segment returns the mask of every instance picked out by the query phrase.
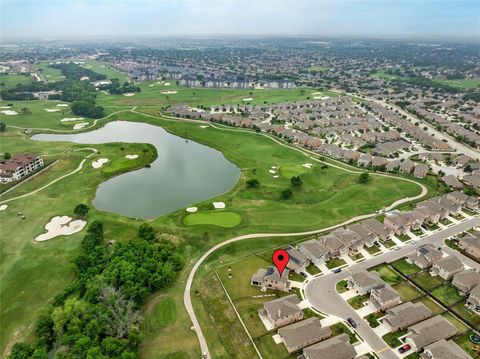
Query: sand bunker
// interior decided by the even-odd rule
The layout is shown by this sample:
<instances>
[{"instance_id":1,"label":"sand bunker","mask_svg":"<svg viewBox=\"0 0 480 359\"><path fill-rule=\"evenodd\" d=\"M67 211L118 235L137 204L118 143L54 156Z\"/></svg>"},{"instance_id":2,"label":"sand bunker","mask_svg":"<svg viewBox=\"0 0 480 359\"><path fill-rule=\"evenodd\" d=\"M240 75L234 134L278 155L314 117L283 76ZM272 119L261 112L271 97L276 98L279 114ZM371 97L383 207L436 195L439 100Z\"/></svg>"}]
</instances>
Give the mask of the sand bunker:
<instances>
[{"instance_id":1,"label":"sand bunker","mask_svg":"<svg viewBox=\"0 0 480 359\"><path fill-rule=\"evenodd\" d=\"M170 82L166 82L165 84L164 82L164 86L170 86L171 85Z\"/></svg>"},{"instance_id":2,"label":"sand bunker","mask_svg":"<svg viewBox=\"0 0 480 359\"><path fill-rule=\"evenodd\" d=\"M215 209L224 209L225 207L225 203L223 202L212 202L213 205Z\"/></svg>"},{"instance_id":3,"label":"sand bunker","mask_svg":"<svg viewBox=\"0 0 480 359\"><path fill-rule=\"evenodd\" d=\"M7 209L8 207L8 205L0 205L0 211L3 211Z\"/></svg>"},{"instance_id":4,"label":"sand bunker","mask_svg":"<svg viewBox=\"0 0 480 359\"><path fill-rule=\"evenodd\" d=\"M302 166L306 168L311 169L312 165L311 163L306 163L302 165Z\"/></svg>"},{"instance_id":5,"label":"sand bunker","mask_svg":"<svg viewBox=\"0 0 480 359\"><path fill-rule=\"evenodd\" d=\"M274 170L269 170L269 173L274 174L277 172Z\"/></svg>"},{"instance_id":6,"label":"sand bunker","mask_svg":"<svg viewBox=\"0 0 480 359\"><path fill-rule=\"evenodd\" d=\"M133 155L126 155L125 158L130 159L135 159L139 157L139 156L135 154Z\"/></svg>"},{"instance_id":7,"label":"sand bunker","mask_svg":"<svg viewBox=\"0 0 480 359\"><path fill-rule=\"evenodd\" d=\"M277 169L277 166L271 166L272 169Z\"/></svg>"},{"instance_id":8,"label":"sand bunker","mask_svg":"<svg viewBox=\"0 0 480 359\"><path fill-rule=\"evenodd\" d=\"M280 175L274 175L273 178L275 178L275 179L280 177L278 176Z\"/></svg>"},{"instance_id":9,"label":"sand bunker","mask_svg":"<svg viewBox=\"0 0 480 359\"><path fill-rule=\"evenodd\" d=\"M45 111L50 113L55 112L57 112L61 110L59 109L44 109Z\"/></svg>"},{"instance_id":10,"label":"sand bunker","mask_svg":"<svg viewBox=\"0 0 480 359\"><path fill-rule=\"evenodd\" d=\"M9 110L2 110L4 111L0 111L0 113L2 113L6 115L15 115L19 114L15 111Z\"/></svg>"},{"instance_id":11,"label":"sand bunker","mask_svg":"<svg viewBox=\"0 0 480 359\"><path fill-rule=\"evenodd\" d=\"M201 125L200 128L207 128L210 126L206 125Z\"/></svg>"},{"instance_id":12,"label":"sand bunker","mask_svg":"<svg viewBox=\"0 0 480 359\"><path fill-rule=\"evenodd\" d=\"M86 122L82 122L84 123L79 123L74 125L73 130L76 130L81 129L88 125L90 123Z\"/></svg>"},{"instance_id":13,"label":"sand bunker","mask_svg":"<svg viewBox=\"0 0 480 359\"><path fill-rule=\"evenodd\" d=\"M63 122L80 121L85 119L81 117L80 117L78 118L65 118L60 121Z\"/></svg>"},{"instance_id":14,"label":"sand bunker","mask_svg":"<svg viewBox=\"0 0 480 359\"><path fill-rule=\"evenodd\" d=\"M312 98L316 99L320 99L324 100L329 99L329 96L315 96Z\"/></svg>"},{"instance_id":15,"label":"sand bunker","mask_svg":"<svg viewBox=\"0 0 480 359\"><path fill-rule=\"evenodd\" d=\"M55 106L60 107L67 107L70 105L66 104L58 104Z\"/></svg>"},{"instance_id":16,"label":"sand bunker","mask_svg":"<svg viewBox=\"0 0 480 359\"><path fill-rule=\"evenodd\" d=\"M253 98L243 98L243 101L249 101L253 100Z\"/></svg>"},{"instance_id":17,"label":"sand bunker","mask_svg":"<svg viewBox=\"0 0 480 359\"><path fill-rule=\"evenodd\" d=\"M92 167L96 169L101 168L105 163L109 162L109 160L105 158L101 158L97 160L92 162Z\"/></svg>"},{"instance_id":18,"label":"sand bunker","mask_svg":"<svg viewBox=\"0 0 480 359\"><path fill-rule=\"evenodd\" d=\"M68 216L56 216L51 219L45 226L45 230L48 232L40 235L35 238L35 241L45 241L56 237L62 235L70 235L78 232L82 230L86 225L86 221L78 220L72 221L72 218Z\"/></svg>"},{"instance_id":19,"label":"sand bunker","mask_svg":"<svg viewBox=\"0 0 480 359\"><path fill-rule=\"evenodd\" d=\"M197 212L198 208L196 207L190 207L186 208L186 211L190 213L192 213Z\"/></svg>"},{"instance_id":20,"label":"sand bunker","mask_svg":"<svg viewBox=\"0 0 480 359\"><path fill-rule=\"evenodd\" d=\"M129 97L136 95L133 93L125 93L122 95Z\"/></svg>"},{"instance_id":21,"label":"sand bunker","mask_svg":"<svg viewBox=\"0 0 480 359\"><path fill-rule=\"evenodd\" d=\"M0 106L0 109L9 109L12 107L10 106Z\"/></svg>"},{"instance_id":22,"label":"sand bunker","mask_svg":"<svg viewBox=\"0 0 480 359\"><path fill-rule=\"evenodd\" d=\"M179 92L177 91L163 91L160 93L168 95L171 94L176 94Z\"/></svg>"}]
</instances>

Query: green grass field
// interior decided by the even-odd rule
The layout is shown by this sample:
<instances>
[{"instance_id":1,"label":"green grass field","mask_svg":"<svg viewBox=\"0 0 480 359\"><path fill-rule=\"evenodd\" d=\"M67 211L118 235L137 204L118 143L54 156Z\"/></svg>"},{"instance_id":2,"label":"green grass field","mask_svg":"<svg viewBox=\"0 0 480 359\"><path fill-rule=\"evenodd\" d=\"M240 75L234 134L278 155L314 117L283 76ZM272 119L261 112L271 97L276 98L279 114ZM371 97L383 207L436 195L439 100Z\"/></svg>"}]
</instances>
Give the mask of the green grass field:
<instances>
[{"instance_id":1,"label":"green grass field","mask_svg":"<svg viewBox=\"0 0 480 359\"><path fill-rule=\"evenodd\" d=\"M449 283L447 283L437 288L432 291L432 295L443 303L449 306L459 301L462 297L459 293L456 287Z\"/></svg>"},{"instance_id":2,"label":"green grass field","mask_svg":"<svg viewBox=\"0 0 480 359\"><path fill-rule=\"evenodd\" d=\"M88 59L86 59L84 64L80 65L83 67L91 70L97 73L105 75L108 79L112 79L117 78L120 82L122 84L129 81L127 75L113 68L107 63L103 61Z\"/></svg>"},{"instance_id":3,"label":"green grass field","mask_svg":"<svg viewBox=\"0 0 480 359\"><path fill-rule=\"evenodd\" d=\"M44 61L44 62L35 63L40 72L43 79L49 82L54 82L61 81L65 79L65 76L63 76L61 70L59 69L48 67L48 62Z\"/></svg>"},{"instance_id":4,"label":"green grass field","mask_svg":"<svg viewBox=\"0 0 480 359\"><path fill-rule=\"evenodd\" d=\"M421 269L417 266L413 264L407 263L405 259L401 259L391 264L395 269L407 276L413 275L419 272Z\"/></svg>"},{"instance_id":5,"label":"green grass field","mask_svg":"<svg viewBox=\"0 0 480 359\"><path fill-rule=\"evenodd\" d=\"M404 279L386 264L382 264L370 269L375 271L379 274L381 279L385 282L391 285L400 284L403 280Z\"/></svg>"},{"instance_id":6,"label":"green grass field","mask_svg":"<svg viewBox=\"0 0 480 359\"><path fill-rule=\"evenodd\" d=\"M469 79L453 80L444 80L436 79L433 81L446 85L467 89L471 89L480 87L480 77L476 77L478 78Z\"/></svg>"},{"instance_id":7,"label":"green grass field","mask_svg":"<svg viewBox=\"0 0 480 359\"><path fill-rule=\"evenodd\" d=\"M407 282L403 282L392 287L402 296L402 297L405 302L413 300L423 295L423 293L414 287L414 286Z\"/></svg>"},{"instance_id":8,"label":"green grass field","mask_svg":"<svg viewBox=\"0 0 480 359\"><path fill-rule=\"evenodd\" d=\"M427 272L423 272L421 273L416 275L411 278L412 281L420 287L427 291L430 291L436 287L444 283L444 280L438 276L433 277Z\"/></svg>"},{"instance_id":9,"label":"green grass field","mask_svg":"<svg viewBox=\"0 0 480 359\"><path fill-rule=\"evenodd\" d=\"M33 77L29 74L25 75L15 74L0 74L0 88L1 90L5 89L9 89L14 87L18 84L23 84L21 85L32 83L33 81Z\"/></svg>"},{"instance_id":10,"label":"green grass field","mask_svg":"<svg viewBox=\"0 0 480 359\"><path fill-rule=\"evenodd\" d=\"M183 221L187 225L212 225L221 227L226 228L231 228L237 226L241 221L241 216L235 212L225 211L218 211L220 212L198 213L194 213L186 215Z\"/></svg>"},{"instance_id":11,"label":"green grass field","mask_svg":"<svg viewBox=\"0 0 480 359\"><path fill-rule=\"evenodd\" d=\"M298 176L303 174L310 170L312 170L305 167L301 164L288 164L286 165L282 165L279 170L281 175L284 177L289 179L294 176Z\"/></svg>"}]
</instances>

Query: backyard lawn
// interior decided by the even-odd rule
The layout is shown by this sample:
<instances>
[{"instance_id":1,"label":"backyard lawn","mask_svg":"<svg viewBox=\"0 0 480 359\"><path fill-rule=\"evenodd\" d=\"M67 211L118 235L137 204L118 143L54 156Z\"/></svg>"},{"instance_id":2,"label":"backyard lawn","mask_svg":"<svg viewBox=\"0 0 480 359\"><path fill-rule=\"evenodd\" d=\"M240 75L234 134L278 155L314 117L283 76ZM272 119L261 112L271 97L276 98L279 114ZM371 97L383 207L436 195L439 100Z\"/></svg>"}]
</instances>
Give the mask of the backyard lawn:
<instances>
[{"instance_id":1,"label":"backyard lawn","mask_svg":"<svg viewBox=\"0 0 480 359\"><path fill-rule=\"evenodd\" d=\"M391 285L400 284L403 280L403 278L392 269L390 268L388 264L381 264L379 265L369 269L370 271L373 270L377 272L380 276L381 279L385 282Z\"/></svg>"},{"instance_id":2,"label":"backyard lawn","mask_svg":"<svg viewBox=\"0 0 480 359\"><path fill-rule=\"evenodd\" d=\"M477 329L480 329L480 315L476 314L471 311L466 307L465 308L466 299L465 299L450 309Z\"/></svg>"},{"instance_id":3,"label":"backyard lawn","mask_svg":"<svg viewBox=\"0 0 480 359\"><path fill-rule=\"evenodd\" d=\"M420 287L427 291L430 291L436 287L443 284L445 282L441 277L437 276L433 277L427 272L423 272L421 273L416 275L411 278L412 281Z\"/></svg>"},{"instance_id":4,"label":"backyard lawn","mask_svg":"<svg viewBox=\"0 0 480 359\"><path fill-rule=\"evenodd\" d=\"M480 358L480 354L478 352L478 345L473 344L471 340L470 341L470 336L474 334L473 330L468 332L466 333L458 336L454 338L455 343L458 345L475 359L479 359Z\"/></svg>"},{"instance_id":5,"label":"backyard lawn","mask_svg":"<svg viewBox=\"0 0 480 359\"><path fill-rule=\"evenodd\" d=\"M394 286L393 287L402 297L405 302L410 301L414 299L418 298L424 294L417 289L411 284L407 282L404 282Z\"/></svg>"},{"instance_id":6,"label":"backyard lawn","mask_svg":"<svg viewBox=\"0 0 480 359\"><path fill-rule=\"evenodd\" d=\"M436 298L441 302L449 306L455 303L456 303L463 298L459 293L456 287L454 287L451 283L447 283L437 288L432 291L432 295Z\"/></svg>"},{"instance_id":7,"label":"backyard lawn","mask_svg":"<svg viewBox=\"0 0 480 359\"><path fill-rule=\"evenodd\" d=\"M457 328L458 332L457 334L462 334L468 331L469 329L467 325L466 325L458 319L454 317L451 313L446 313L441 315Z\"/></svg>"},{"instance_id":8,"label":"backyard lawn","mask_svg":"<svg viewBox=\"0 0 480 359\"><path fill-rule=\"evenodd\" d=\"M428 296L425 296L413 301L416 302L420 302L422 303L428 308L432 311L432 315L437 315L442 313L445 312L445 309L444 309Z\"/></svg>"},{"instance_id":9,"label":"backyard lawn","mask_svg":"<svg viewBox=\"0 0 480 359\"><path fill-rule=\"evenodd\" d=\"M392 263L390 264L397 270L407 276L409 276L418 273L421 269L417 266L413 264L407 263L406 259L402 259Z\"/></svg>"}]
</instances>

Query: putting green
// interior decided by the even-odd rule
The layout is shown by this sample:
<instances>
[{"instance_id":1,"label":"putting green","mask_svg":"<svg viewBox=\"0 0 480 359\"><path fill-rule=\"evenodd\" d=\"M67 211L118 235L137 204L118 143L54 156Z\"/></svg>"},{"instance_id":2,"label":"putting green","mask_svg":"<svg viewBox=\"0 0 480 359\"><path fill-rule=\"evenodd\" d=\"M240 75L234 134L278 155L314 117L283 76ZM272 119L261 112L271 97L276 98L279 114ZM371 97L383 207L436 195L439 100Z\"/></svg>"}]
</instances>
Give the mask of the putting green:
<instances>
[{"instance_id":1,"label":"putting green","mask_svg":"<svg viewBox=\"0 0 480 359\"><path fill-rule=\"evenodd\" d=\"M289 164L287 165L282 165L280 168L280 172L282 176L286 178L290 178L294 176L298 176L308 171L309 169L301 165L297 164Z\"/></svg>"},{"instance_id":2,"label":"putting green","mask_svg":"<svg viewBox=\"0 0 480 359\"><path fill-rule=\"evenodd\" d=\"M226 228L231 228L237 226L241 221L241 216L235 212L225 211L217 211L215 212L193 213L186 216L183 221L187 225L213 225Z\"/></svg>"}]
</instances>

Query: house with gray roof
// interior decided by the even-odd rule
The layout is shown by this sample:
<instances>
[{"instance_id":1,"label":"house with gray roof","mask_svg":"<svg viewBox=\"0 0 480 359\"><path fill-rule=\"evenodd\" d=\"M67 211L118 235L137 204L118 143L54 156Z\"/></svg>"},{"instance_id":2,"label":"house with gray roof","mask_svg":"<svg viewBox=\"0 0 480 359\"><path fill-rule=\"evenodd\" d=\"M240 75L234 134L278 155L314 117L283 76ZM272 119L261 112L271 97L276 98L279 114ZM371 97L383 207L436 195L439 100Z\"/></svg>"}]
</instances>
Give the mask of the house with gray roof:
<instances>
[{"instance_id":1,"label":"house with gray roof","mask_svg":"<svg viewBox=\"0 0 480 359\"><path fill-rule=\"evenodd\" d=\"M386 311L386 316L382 320L383 324L388 328L390 332L394 332L400 330L402 330L412 325L424 320L428 318L432 315L432 311L422 303L420 302L415 303L411 302L407 302L397 306Z\"/></svg>"},{"instance_id":2,"label":"house with gray roof","mask_svg":"<svg viewBox=\"0 0 480 359\"><path fill-rule=\"evenodd\" d=\"M408 328L408 333L405 339L405 343L409 344L415 352L420 352L423 348L440 340L449 338L456 334L457 328L446 319L440 315L436 316L414 325Z\"/></svg>"},{"instance_id":3,"label":"house with gray roof","mask_svg":"<svg viewBox=\"0 0 480 359\"><path fill-rule=\"evenodd\" d=\"M282 340L288 352L291 353L331 337L332 333L330 327L322 327L319 319L315 317L312 317L284 327L279 329L278 333Z\"/></svg>"},{"instance_id":4,"label":"house with gray roof","mask_svg":"<svg viewBox=\"0 0 480 359\"><path fill-rule=\"evenodd\" d=\"M459 291L465 294L470 293L474 288L480 284L480 273L473 269L462 271L454 275L452 281L452 285L458 288Z\"/></svg>"},{"instance_id":5,"label":"house with gray roof","mask_svg":"<svg viewBox=\"0 0 480 359\"><path fill-rule=\"evenodd\" d=\"M431 276L439 276L445 280L449 280L457 273L463 271L464 267L463 263L459 260L456 256L450 255L435 262L430 271Z\"/></svg>"},{"instance_id":6,"label":"house with gray roof","mask_svg":"<svg viewBox=\"0 0 480 359\"><path fill-rule=\"evenodd\" d=\"M458 242L458 246L469 254L477 258L480 258L480 232L477 231L473 234L467 233L464 237L460 238Z\"/></svg>"},{"instance_id":7,"label":"house with gray roof","mask_svg":"<svg viewBox=\"0 0 480 359\"><path fill-rule=\"evenodd\" d=\"M459 346L452 340L442 339L438 341L425 347L423 352L420 356L421 359L471 359L472 357L468 354Z\"/></svg>"},{"instance_id":8,"label":"house with gray roof","mask_svg":"<svg viewBox=\"0 0 480 359\"><path fill-rule=\"evenodd\" d=\"M376 235L358 223L356 223L346 227L346 229L355 233L363 240L364 244L368 247L372 247L375 243L375 242L378 238Z\"/></svg>"},{"instance_id":9,"label":"house with gray roof","mask_svg":"<svg viewBox=\"0 0 480 359\"><path fill-rule=\"evenodd\" d=\"M421 245L414 253L412 253L406 257L406 262L410 264L414 264L415 265L422 269L425 269L430 267L438 260L442 259L443 255L442 251L438 249L431 244Z\"/></svg>"},{"instance_id":10,"label":"house with gray roof","mask_svg":"<svg viewBox=\"0 0 480 359\"><path fill-rule=\"evenodd\" d=\"M290 272L287 268L283 271L281 277L277 269L273 267L266 268L268 269L260 268L251 278L251 285L261 287L262 292L268 289L274 289L286 292L290 292L290 284L288 278Z\"/></svg>"},{"instance_id":11,"label":"house with gray roof","mask_svg":"<svg viewBox=\"0 0 480 359\"><path fill-rule=\"evenodd\" d=\"M466 303L469 309L476 312L480 312L480 285L476 285L470 292L469 296Z\"/></svg>"},{"instance_id":12,"label":"house with gray roof","mask_svg":"<svg viewBox=\"0 0 480 359\"><path fill-rule=\"evenodd\" d=\"M347 285L349 289L355 290L358 294L362 295L367 293L371 291L375 287L379 286L383 284L383 282L380 278L378 273L374 271L370 272L364 271L352 274L347 280Z\"/></svg>"},{"instance_id":13,"label":"house with gray roof","mask_svg":"<svg viewBox=\"0 0 480 359\"><path fill-rule=\"evenodd\" d=\"M368 306L375 312L385 311L386 310L394 307L402 303L403 299L400 294L396 291L388 284L383 284L383 285L372 288L368 302Z\"/></svg>"},{"instance_id":14,"label":"house with gray roof","mask_svg":"<svg viewBox=\"0 0 480 359\"><path fill-rule=\"evenodd\" d=\"M461 189L463 188L463 184L458 180L456 176L449 174L451 175L446 175L442 177L442 179L445 183L446 185L452 189Z\"/></svg>"},{"instance_id":15,"label":"house with gray roof","mask_svg":"<svg viewBox=\"0 0 480 359\"><path fill-rule=\"evenodd\" d=\"M309 258L311 262L318 266L325 263L325 261L329 259L325 248L319 241L315 239L310 240L306 241L299 244L298 249L301 252L308 258Z\"/></svg>"},{"instance_id":16,"label":"house with gray roof","mask_svg":"<svg viewBox=\"0 0 480 359\"><path fill-rule=\"evenodd\" d=\"M303 272L307 270L305 269L310 265L310 261L308 257L297 249L291 246L287 246L286 250L289 255L289 261L287 265L287 267L297 273Z\"/></svg>"},{"instance_id":17,"label":"house with gray roof","mask_svg":"<svg viewBox=\"0 0 480 359\"><path fill-rule=\"evenodd\" d=\"M479 202L477 197L467 195L464 193L460 191L455 191L446 194L445 197L446 198L460 205L470 209L474 209L478 208L478 204Z\"/></svg>"},{"instance_id":18,"label":"house with gray roof","mask_svg":"<svg viewBox=\"0 0 480 359\"><path fill-rule=\"evenodd\" d=\"M275 300L264 303L263 309L260 309L258 313L261 318L269 322L273 328L277 328L299 321L303 319L303 313L297 305L301 302L296 294L292 294Z\"/></svg>"},{"instance_id":19,"label":"house with gray roof","mask_svg":"<svg viewBox=\"0 0 480 359\"><path fill-rule=\"evenodd\" d=\"M418 178L423 178L427 175L429 168L428 166L420 164L419 164L415 166L413 171L413 175Z\"/></svg>"},{"instance_id":20,"label":"house with gray roof","mask_svg":"<svg viewBox=\"0 0 480 359\"><path fill-rule=\"evenodd\" d=\"M415 163L412 161L408 159L407 159L401 163L399 167L399 171L402 173L410 173L414 170L415 166Z\"/></svg>"},{"instance_id":21,"label":"house with gray roof","mask_svg":"<svg viewBox=\"0 0 480 359\"><path fill-rule=\"evenodd\" d=\"M357 355L355 349L349 340L349 336L343 333L339 335L321 342L308 347L303 350L303 358L306 359L354 359Z\"/></svg>"},{"instance_id":22,"label":"house with gray roof","mask_svg":"<svg viewBox=\"0 0 480 359\"><path fill-rule=\"evenodd\" d=\"M373 218L370 218L359 223L361 224L361 225L379 237L380 240L386 240L390 238L393 234L393 229L389 228L384 224Z\"/></svg>"}]
</instances>

